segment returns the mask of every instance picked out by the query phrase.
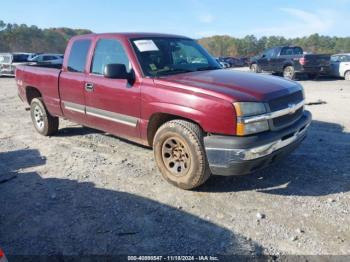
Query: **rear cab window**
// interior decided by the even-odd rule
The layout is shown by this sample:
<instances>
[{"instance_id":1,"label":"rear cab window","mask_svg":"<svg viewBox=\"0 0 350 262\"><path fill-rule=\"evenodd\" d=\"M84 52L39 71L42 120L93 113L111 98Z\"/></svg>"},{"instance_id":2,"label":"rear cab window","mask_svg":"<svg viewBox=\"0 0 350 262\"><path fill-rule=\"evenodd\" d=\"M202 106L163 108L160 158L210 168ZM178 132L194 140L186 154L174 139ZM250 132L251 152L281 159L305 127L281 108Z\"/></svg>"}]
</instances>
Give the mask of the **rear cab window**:
<instances>
[{"instance_id":1,"label":"rear cab window","mask_svg":"<svg viewBox=\"0 0 350 262\"><path fill-rule=\"evenodd\" d=\"M84 71L87 60L89 49L91 44L91 40L89 39L82 39L80 40L76 40L72 45L68 59L67 69L70 73L71 72L83 73Z\"/></svg>"}]
</instances>

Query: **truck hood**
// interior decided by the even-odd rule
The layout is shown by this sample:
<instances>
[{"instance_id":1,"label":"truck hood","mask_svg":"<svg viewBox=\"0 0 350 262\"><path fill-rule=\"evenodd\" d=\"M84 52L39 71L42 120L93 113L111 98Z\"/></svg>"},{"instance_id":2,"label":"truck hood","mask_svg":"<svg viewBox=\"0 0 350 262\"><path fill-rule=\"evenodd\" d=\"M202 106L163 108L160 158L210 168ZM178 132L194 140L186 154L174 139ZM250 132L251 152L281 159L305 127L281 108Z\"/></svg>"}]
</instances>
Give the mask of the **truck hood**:
<instances>
[{"instance_id":1,"label":"truck hood","mask_svg":"<svg viewBox=\"0 0 350 262\"><path fill-rule=\"evenodd\" d=\"M212 70L210 71L200 71L174 75L157 78L154 80L156 85L166 86L185 89L225 99L231 102L238 101L266 101L295 92L301 89L301 87L298 83L281 78L268 75L229 70Z\"/></svg>"}]
</instances>

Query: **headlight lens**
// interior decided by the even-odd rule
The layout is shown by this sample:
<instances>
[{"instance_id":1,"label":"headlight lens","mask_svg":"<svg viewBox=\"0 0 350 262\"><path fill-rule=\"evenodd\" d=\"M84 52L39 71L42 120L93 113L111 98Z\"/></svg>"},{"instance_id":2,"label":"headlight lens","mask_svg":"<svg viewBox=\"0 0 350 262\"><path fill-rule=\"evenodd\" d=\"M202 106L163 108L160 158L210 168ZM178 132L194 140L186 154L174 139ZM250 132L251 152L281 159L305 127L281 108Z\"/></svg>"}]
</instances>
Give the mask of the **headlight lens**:
<instances>
[{"instance_id":1,"label":"headlight lens","mask_svg":"<svg viewBox=\"0 0 350 262\"><path fill-rule=\"evenodd\" d=\"M251 123L245 123L241 120L247 117L248 117L260 115L266 113L267 111L264 103L252 102L235 102L234 105L236 111L237 117L237 122L236 133L241 136L253 134L269 130L269 125L267 120L263 120Z\"/></svg>"},{"instance_id":2,"label":"headlight lens","mask_svg":"<svg viewBox=\"0 0 350 262\"><path fill-rule=\"evenodd\" d=\"M269 130L269 125L266 119L262 121L246 124L241 124L240 122L240 125L242 125L241 130L241 134L239 135L248 135L257 133L262 132L268 130Z\"/></svg>"},{"instance_id":3,"label":"headlight lens","mask_svg":"<svg viewBox=\"0 0 350 262\"><path fill-rule=\"evenodd\" d=\"M252 116L254 116L266 113L266 109L264 103L250 102L236 102L238 103L234 103L235 108L237 113L237 115L245 117Z\"/></svg>"}]
</instances>

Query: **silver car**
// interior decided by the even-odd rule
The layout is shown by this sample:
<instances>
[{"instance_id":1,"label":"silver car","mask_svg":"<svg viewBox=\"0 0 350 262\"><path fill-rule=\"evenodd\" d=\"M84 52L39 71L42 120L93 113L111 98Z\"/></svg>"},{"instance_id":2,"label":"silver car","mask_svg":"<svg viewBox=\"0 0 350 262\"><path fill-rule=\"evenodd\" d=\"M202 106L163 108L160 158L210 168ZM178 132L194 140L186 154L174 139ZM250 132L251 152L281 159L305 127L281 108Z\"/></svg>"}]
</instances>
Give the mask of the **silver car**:
<instances>
[{"instance_id":1,"label":"silver car","mask_svg":"<svg viewBox=\"0 0 350 262\"><path fill-rule=\"evenodd\" d=\"M43 64L63 64L63 54L40 54L36 56L28 60L32 63Z\"/></svg>"},{"instance_id":2,"label":"silver car","mask_svg":"<svg viewBox=\"0 0 350 262\"><path fill-rule=\"evenodd\" d=\"M31 53L0 53L0 76L15 76L15 70L17 65L24 64L28 64L28 58L30 54Z\"/></svg>"},{"instance_id":3,"label":"silver car","mask_svg":"<svg viewBox=\"0 0 350 262\"><path fill-rule=\"evenodd\" d=\"M336 54L331 56L330 70L331 75L335 77L341 77L345 79L346 80L350 80L350 53L345 53L343 54Z\"/></svg>"}]
</instances>

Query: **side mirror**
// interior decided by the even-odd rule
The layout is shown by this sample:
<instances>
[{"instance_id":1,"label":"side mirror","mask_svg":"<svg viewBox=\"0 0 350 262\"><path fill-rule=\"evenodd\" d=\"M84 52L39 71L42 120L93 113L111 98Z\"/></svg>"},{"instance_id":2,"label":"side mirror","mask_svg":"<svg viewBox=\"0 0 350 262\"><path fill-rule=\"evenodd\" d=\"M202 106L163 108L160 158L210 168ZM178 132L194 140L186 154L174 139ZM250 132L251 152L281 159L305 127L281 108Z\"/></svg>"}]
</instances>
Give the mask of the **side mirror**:
<instances>
[{"instance_id":1,"label":"side mirror","mask_svg":"<svg viewBox=\"0 0 350 262\"><path fill-rule=\"evenodd\" d=\"M265 58L267 56L264 54L262 54L261 58Z\"/></svg>"},{"instance_id":2,"label":"side mirror","mask_svg":"<svg viewBox=\"0 0 350 262\"><path fill-rule=\"evenodd\" d=\"M127 73L126 66L123 64L106 64L104 70L104 77L114 79L129 79L130 77L131 76Z\"/></svg>"}]
</instances>

